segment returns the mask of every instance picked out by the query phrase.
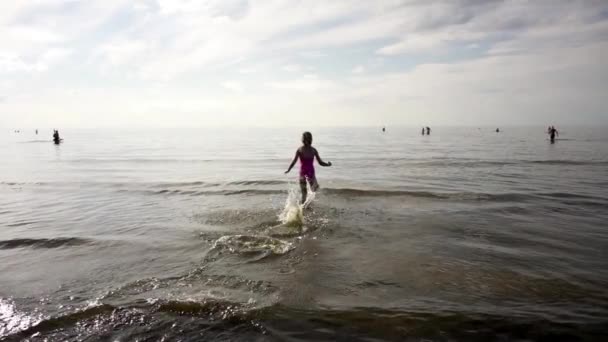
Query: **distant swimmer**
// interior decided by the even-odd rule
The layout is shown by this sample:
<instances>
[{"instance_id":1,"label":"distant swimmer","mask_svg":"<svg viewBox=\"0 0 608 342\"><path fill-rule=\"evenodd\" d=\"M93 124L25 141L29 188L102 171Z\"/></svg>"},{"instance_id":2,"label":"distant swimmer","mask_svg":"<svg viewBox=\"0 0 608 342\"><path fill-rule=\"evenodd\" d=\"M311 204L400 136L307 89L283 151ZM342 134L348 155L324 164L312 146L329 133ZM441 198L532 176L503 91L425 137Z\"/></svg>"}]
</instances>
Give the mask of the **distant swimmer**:
<instances>
[{"instance_id":1,"label":"distant swimmer","mask_svg":"<svg viewBox=\"0 0 608 342\"><path fill-rule=\"evenodd\" d=\"M422 135L425 135L425 129L423 126L422 131Z\"/></svg>"},{"instance_id":2,"label":"distant swimmer","mask_svg":"<svg viewBox=\"0 0 608 342\"><path fill-rule=\"evenodd\" d=\"M60 144L61 140L61 138L60 138L58 130L54 130L53 137L53 142L56 144Z\"/></svg>"},{"instance_id":3,"label":"distant swimmer","mask_svg":"<svg viewBox=\"0 0 608 342\"><path fill-rule=\"evenodd\" d=\"M302 198L301 202L303 205L306 201L307 195L307 181L314 193L319 187L315 175L314 162L315 158L320 165L326 167L332 166L332 162L324 162L321 158L318 152L312 145L313 138L311 132L304 132L302 136L302 141L303 145L296 151L295 156L285 174L289 173L299 158L300 162L300 172L299 181L302 194Z\"/></svg>"},{"instance_id":4,"label":"distant swimmer","mask_svg":"<svg viewBox=\"0 0 608 342\"><path fill-rule=\"evenodd\" d=\"M429 135L430 135L431 130L430 127L427 126L426 129L426 134Z\"/></svg>"},{"instance_id":5,"label":"distant swimmer","mask_svg":"<svg viewBox=\"0 0 608 342\"><path fill-rule=\"evenodd\" d=\"M500 132L499 128L496 128L496 133L499 133Z\"/></svg>"},{"instance_id":6,"label":"distant swimmer","mask_svg":"<svg viewBox=\"0 0 608 342\"><path fill-rule=\"evenodd\" d=\"M38 129L36 129L35 132L36 135L38 135Z\"/></svg>"},{"instance_id":7,"label":"distant swimmer","mask_svg":"<svg viewBox=\"0 0 608 342\"><path fill-rule=\"evenodd\" d=\"M557 130L556 130L554 126L552 126L549 128L549 132L551 144L552 143L556 142L555 141L556 136L559 136L559 134Z\"/></svg>"},{"instance_id":8,"label":"distant swimmer","mask_svg":"<svg viewBox=\"0 0 608 342\"><path fill-rule=\"evenodd\" d=\"M382 132L386 132L386 128L384 126L382 129Z\"/></svg>"}]
</instances>

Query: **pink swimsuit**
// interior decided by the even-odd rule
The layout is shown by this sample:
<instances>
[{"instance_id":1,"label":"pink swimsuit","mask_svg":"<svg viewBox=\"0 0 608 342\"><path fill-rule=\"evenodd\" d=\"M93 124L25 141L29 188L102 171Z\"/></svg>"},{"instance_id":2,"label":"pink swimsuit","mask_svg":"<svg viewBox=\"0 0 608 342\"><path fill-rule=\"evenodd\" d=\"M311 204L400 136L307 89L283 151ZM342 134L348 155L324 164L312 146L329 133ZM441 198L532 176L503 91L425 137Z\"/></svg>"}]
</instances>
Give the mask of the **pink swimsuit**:
<instances>
[{"instance_id":1,"label":"pink swimsuit","mask_svg":"<svg viewBox=\"0 0 608 342\"><path fill-rule=\"evenodd\" d=\"M305 158L301 153L300 156L300 176L301 178L305 178L311 180L315 179L314 158L315 157L309 158Z\"/></svg>"}]
</instances>

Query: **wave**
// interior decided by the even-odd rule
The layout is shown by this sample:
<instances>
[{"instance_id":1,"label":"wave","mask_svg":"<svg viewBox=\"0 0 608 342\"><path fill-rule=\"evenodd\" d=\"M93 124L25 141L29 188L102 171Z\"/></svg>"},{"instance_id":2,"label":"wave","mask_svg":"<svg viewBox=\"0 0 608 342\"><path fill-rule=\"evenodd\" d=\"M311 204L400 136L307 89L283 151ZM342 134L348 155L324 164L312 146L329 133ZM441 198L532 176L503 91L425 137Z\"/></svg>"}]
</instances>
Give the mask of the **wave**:
<instances>
[{"instance_id":1,"label":"wave","mask_svg":"<svg viewBox=\"0 0 608 342\"><path fill-rule=\"evenodd\" d=\"M0 184L5 185L12 186L16 186L33 185L44 185L47 183L39 182L8 182L2 181Z\"/></svg>"},{"instance_id":2,"label":"wave","mask_svg":"<svg viewBox=\"0 0 608 342\"><path fill-rule=\"evenodd\" d=\"M519 193L508 193L498 194L486 193L464 192L443 193L439 192L419 191L385 190L369 190L346 188L328 188L322 190L329 195L347 196L350 197L405 197L424 198L446 200L493 201L515 201L528 199L531 195Z\"/></svg>"},{"instance_id":3,"label":"wave","mask_svg":"<svg viewBox=\"0 0 608 342\"><path fill-rule=\"evenodd\" d=\"M52 331L54 330L77 325L81 322L106 314L111 314L116 308L107 304L103 304L96 306L91 306L76 312L57 317L42 319L28 327L23 327L17 331L13 331L11 335L6 336L7 339L22 340L32 336L33 335Z\"/></svg>"},{"instance_id":4,"label":"wave","mask_svg":"<svg viewBox=\"0 0 608 342\"><path fill-rule=\"evenodd\" d=\"M37 140L23 141L17 143L50 143L54 141L50 139L48 140Z\"/></svg>"},{"instance_id":5,"label":"wave","mask_svg":"<svg viewBox=\"0 0 608 342\"><path fill-rule=\"evenodd\" d=\"M426 160L396 159L385 159L383 158L378 160L405 161L408 166L432 166L455 167L466 167L470 168L477 167L507 166L528 165L532 164L551 165L580 165L599 166L608 165L608 161L602 160L522 160L487 160L461 159L443 158Z\"/></svg>"},{"instance_id":6,"label":"wave","mask_svg":"<svg viewBox=\"0 0 608 342\"><path fill-rule=\"evenodd\" d=\"M519 192L499 193L465 192L442 192L407 190L382 190L347 188L323 188L319 191L324 195L349 198L364 198L397 197L417 198L433 200L477 202L523 202L541 199L576 200L575 204L604 205L608 198L603 197L561 192L535 192L523 193ZM282 195L289 193L287 189L242 189L201 191L191 190L169 189L164 189L155 191L143 191L149 194L156 195L176 195L199 196L236 196L240 195L255 196ZM118 191L130 192L131 190L122 189Z\"/></svg>"},{"instance_id":7,"label":"wave","mask_svg":"<svg viewBox=\"0 0 608 342\"><path fill-rule=\"evenodd\" d=\"M0 298L0 339L6 335L24 330L31 326L39 323L42 319L39 314L31 315L19 311L12 300Z\"/></svg>"},{"instance_id":8,"label":"wave","mask_svg":"<svg viewBox=\"0 0 608 342\"><path fill-rule=\"evenodd\" d=\"M191 187L197 186L206 187L219 186L222 184L220 183L215 183L200 181L194 181L190 182L171 182L157 183L152 185L152 186L157 187L186 187L193 186Z\"/></svg>"},{"instance_id":9,"label":"wave","mask_svg":"<svg viewBox=\"0 0 608 342\"><path fill-rule=\"evenodd\" d=\"M248 181L237 181L225 183L228 185L279 185L288 184L288 182L279 180L252 180Z\"/></svg>"},{"instance_id":10,"label":"wave","mask_svg":"<svg viewBox=\"0 0 608 342\"><path fill-rule=\"evenodd\" d=\"M410 165L432 165L479 166L531 164L580 165L608 165L608 160L584 160L562 159L535 160L525 159L506 159L502 160L496 159L451 158L449 157L433 157L426 159L417 158L397 157L359 156L361 157L342 157L335 161L348 163L355 162L359 163L363 160L370 162L380 162L384 161L397 162L404 162ZM265 158L261 156L258 158L163 158L143 158L139 157L131 158L83 158L62 160L57 162L65 163L86 164L123 163L231 163L235 164L242 163L265 163L288 162L290 159L280 158Z\"/></svg>"},{"instance_id":11,"label":"wave","mask_svg":"<svg viewBox=\"0 0 608 342\"><path fill-rule=\"evenodd\" d=\"M218 182L213 183L213 182L196 181L190 182L172 182L154 184L155 187L208 187L231 186L239 186L272 185L281 185L288 184L288 182L279 180L243 180L241 181L235 181L222 183Z\"/></svg>"},{"instance_id":12,"label":"wave","mask_svg":"<svg viewBox=\"0 0 608 342\"><path fill-rule=\"evenodd\" d=\"M92 243L92 240L82 238L70 237L58 238L31 238L33 239L24 238L8 240L4 240L0 241L0 249L10 249L30 247L31 248L46 248L48 249L53 248L57 248L69 246L73 246L84 245Z\"/></svg>"},{"instance_id":13,"label":"wave","mask_svg":"<svg viewBox=\"0 0 608 342\"><path fill-rule=\"evenodd\" d=\"M150 194L163 195L188 195L192 196L215 195L231 196L236 195L273 195L282 194L286 192L286 190L275 190L253 189L243 189L227 190L205 191L183 190L175 189L177 190L163 189L164 190L152 191L143 191ZM133 190L129 190L124 189L118 191L122 192L129 192Z\"/></svg>"},{"instance_id":14,"label":"wave","mask_svg":"<svg viewBox=\"0 0 608 342\"><path fill-rule=\"evenodd\" d=\"M538 196L547 197L557 198L572 199L602 199L607 200L604 198L600 198L602 197L584 195L572 193L558 192L546 192L542 193L537 193Z\"/></svg>"},{"instance_id":15,"label":"wave","mask_svg":"<svg viewBox=\"0 0 608 342\"><path fill-rule=\"evenodd\" d=\"M33 321L0 335L3 341L20 341L33 337L39 338L49 336L51 340L73 340L63 335L67 330L70 337L70 329L79 330L78 336L82 339L82 334L106 340L108 332L120 327L115 333L122 334L131 328L149 327L153 324L159 324L159 337L164 335L167 331L163 323L167 316L172 317L175 322L172 326L177 326L177 322L184 323L179 321L179 317L191 318L196 317L202 319L204 323L210 326L215 326L237 324L251 324L254 318L246 309L245 305L224 300L207 299L203 301L171 300L153 300L131 303L125 306L120 306L104 303L97 303L60 316L43 318ZM200 337L201 330L192 335ZM87 327L86 332L81 327Z\"/></svg>"},{"instance_id":16,"label":"wave","mask_svg":"<svg viewBox=\"0 0 608 342\"><path fill-rule=\"evenodd\" d=\"M479 200L488 199L493 199L516 200L520 198L519 196L527 196L523 194L498 194L468 193L464 192L458 193L444 193L417 191L379 190L370 190L347 188L324 188L320 191L328 195L355 197L413 197L443 199L475 199ZM205 191L181 190L177 189L173 190L169 189L148 192L152 194L163 195L190 195L194 196L207 195L221 195L225 196L244 195L272 195L285 194L289 190L257 189L241 189L227 190ZM129 190L120 190L123 191L131 191Z\"/></svg>"},{"instance_id":17,"label":"wave","mask_svg":"<svg viewBox=\"0 0 608 342\"><path fill-rule=\"evenodd\" d=\"M77 335L80 340L119 340L159 340L163 338L193 340L293 340L295 336L299 340L457 340L476 341L503 340L605 340L605 317L576 323L526 315L519 312L496 314L477 312L473 309L463 311L449 310L406 310L357 307L346 309L301 309L279 304L260 307L223 300L207 299L201 301L153 299L118 306L107 304L101 304L56 317L46 318L24 329L5 336L6 340L24 340L34 336L41 339L66 340Z\"/></svg>"},{"instance_id":18,"label":"wave","mask_svg":"<svg viewBox=\"0 0 608 342\"><path fill-rule=\"evenodd\" d=\"M43 186L59 185L64 186L76 186L81 189L87 186L111 189L118 192L128 193L132 192L150 195L179 196L252 196L284 195L290 191L286 188L275 187L288 184L289 182L278 180L252 180L250 181L237 181L222 183L216 183L200 181L187 182L143 183L136 183L56 182L51 183L35 182L0 182L0 184L12 186L24 186L28 185ZM604 197L562 192L519 192L497 193L471 192L462 191L458 192L448 192L405 190L382 190L351 188L321 188L321 193L331 196L346 197L401 197L420 198L434 200L460 201L501 202L509 202L526 201L551 198L563 200L577 200L576 204L587 205L604 205L608 198ZM272 188L256 188L255 186L268 186ZM254 186L250 188L238 188L239 186ZM237 187L232 189L221 189L225 187Z\"/></svg>"},{"instance_id":19,"label":"wave","mask_svg":"<svg viewBox=\"0 0 608 342\"><path fill-rule=\"evenodd\" d=\"M232 253L243 254L255 254L260 253L266 255L282 255L292 250L294 247L293 243L267 236L243 235L229 235L221 237L215 241L212 248L219 250L227 250Z\"/></svg>"},{"instance_id":20,"label":"wave","mask_svg":"<svg viewBox=\"0 0 608 342\"><path fill-rule=\"evenodd\" d=\"M40 222L38 221L22 221L18 222L6 224L7 227L17 227L30 225ZM1 215L3 213L1 212L0 212Z\"/></svg>"},{"instance_id":21,"label":"wave","mask_svg":"<svg viewBox=\"0 0 608 342\"><path fill-rule=\"evenodd\" d=\"M507 340L569 340L594 339L606 336L603 326L607 321L578 324L558 322L542 318L534 318L521 315L494 315L483 313L460 311L436 311L432 312L420 311L406 311L363 307L344 310L299 310L276 305L261 310L266 315L280 320L269 319L268 328L278 337L286 338L295 334L300 335L312 330L317 333L305 336L317 340L335 340L337 336L351 336L350 340L393 340L397 341L422 340L451 340L474 341Z\"/></svg>"},{"instance_id":22,"label":"wave","mask_svg":"<svg viewBox=\"0 0 608 342\"><path fill-rule=\"evenodd\" d=\"M545 197L560 199L570 199L593 200L607 201L607 198L570 193L558 192L541 192L519 193L489 193L467 192L446 192L412 191L390 190L369 190L346 188L327 188L322 190L327 194L331 195L355 197L403 197L426 198L444 200L481 201L495 201L500 202L523 201Z\"/></svg>"},{"instance_id":23,"label":"wave","mask_svg":"<svg viewBox=\"0 0 608 342\"><path fill-rule=\"evenodd\" d=\"M81 186L102 187L131 187L135 185L140 185L145 187L158 188L192 187L212 187L231 186L284 185L290 182L279 180L240 180L242 181L220 182L194 181L180 182L151 182L133 183L111 182L71 182L67 181L63 182L19 182L1 181L0 184L11 186L51 186L55 185L62 186Z\"/></svg>"},{"instance_id":24,"label":"wave","mask_svg":"<svg viewBox=\"0 0 608 342\"><path fill-rule=\"evenodd\" d=\"M253 163L284 162L289 159L281 158L262 158L264 157L257 158L243 159L233 158L235 159L227 158L201 159L199 158L139 158L83 158L59 160L55 162L62 163L85 164L96 164L119 163L139 163L143 164L152 163L214 163L212 162L221 163Z\"/></svg>"},{"instance_id":25,"label":"wave","mask_svg":"<svg viewBox=\"0 0 608 342\"><path fill-rule=\"evenodd\" d=\"M608 165L608 161L588 161L566 160L532 160L530 161L525 161L528 163L535 164L558 165Z\"/></svg>"}]
</instances>

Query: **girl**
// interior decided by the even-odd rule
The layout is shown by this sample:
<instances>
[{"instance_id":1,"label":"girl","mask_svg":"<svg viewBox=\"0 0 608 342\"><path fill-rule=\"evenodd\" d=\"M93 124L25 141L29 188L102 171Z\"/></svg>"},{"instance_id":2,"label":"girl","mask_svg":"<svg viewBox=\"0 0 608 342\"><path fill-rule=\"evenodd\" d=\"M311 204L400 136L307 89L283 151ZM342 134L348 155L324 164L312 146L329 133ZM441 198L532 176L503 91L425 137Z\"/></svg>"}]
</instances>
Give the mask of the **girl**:
<instances>
[{"instance_id":1,"label":"girl","mask_svg":"<svg viewBox=\"0 0 608 342\"><path fill-rule=\"evenodd\" d=\"M303 145L296 151L294 158L285 174L289 173L299 158L301 166L300 171L300 184L302 195L302 204L305 203L307 196L307 180L310 185L312 192L316 191L319 187L315 176L314 161L315 158L321 166L328 167L333 164L330 162L324 162L319 155L318 151L312 146L312 134L309 132L304 132L302 136L302 141Z\"/></svg>"}]
</instances>

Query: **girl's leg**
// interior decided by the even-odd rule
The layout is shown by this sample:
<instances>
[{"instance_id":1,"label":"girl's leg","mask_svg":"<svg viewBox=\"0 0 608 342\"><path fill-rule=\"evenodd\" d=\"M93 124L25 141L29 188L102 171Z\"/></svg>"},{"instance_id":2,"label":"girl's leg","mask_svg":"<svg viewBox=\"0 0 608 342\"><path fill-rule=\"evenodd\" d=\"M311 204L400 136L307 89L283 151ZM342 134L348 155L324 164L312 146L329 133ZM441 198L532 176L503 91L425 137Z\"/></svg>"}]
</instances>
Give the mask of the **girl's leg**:
<instances>
[{"instance_id":1,"label":"girl's leg","mask_svg":"<svg viewBox=\"0 0 608 342\"><path fill-rule=\"evenodd\" d=\"M305 177L301 177L300 180L300 185L302 197L301 204L304 204L306 200L307 196L307 186L306 179Z\"/></svg>"},{"instance_id":2,"label":"girl's leg","mask_svg":"<svg viewBox=\"0 0 608 342\"><path fill-rule=\"evenodd\" d=\"M313 192L316 192L319 188L318 181L317 183L316 177L313 176L308 179L310 186L310 187Z\"/></svg>"}]
</instances>

